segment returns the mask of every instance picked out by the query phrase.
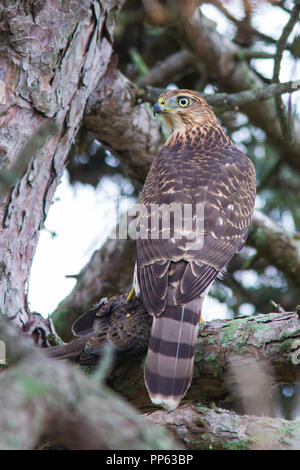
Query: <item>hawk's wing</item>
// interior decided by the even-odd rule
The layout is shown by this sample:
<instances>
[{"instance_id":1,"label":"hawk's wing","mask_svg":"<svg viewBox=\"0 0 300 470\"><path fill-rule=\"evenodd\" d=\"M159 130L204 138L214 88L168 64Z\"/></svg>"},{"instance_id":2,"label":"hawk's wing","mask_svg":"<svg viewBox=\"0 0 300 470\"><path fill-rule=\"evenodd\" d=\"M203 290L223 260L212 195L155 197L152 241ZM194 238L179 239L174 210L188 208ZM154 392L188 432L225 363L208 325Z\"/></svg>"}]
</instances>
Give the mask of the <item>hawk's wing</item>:
<instances>
[{"instance_id":1,"label":"hawk's wing","mask_svg":"<svg viewBox=\"0 0 300 470\"><path fill-rule=\"evenodd\" d=\"M196 206L203 203L203 211L200 215L204 220L203 236L198 245L191 243L188 232L180 239L176 238L176 228L172 222L171 238L162 238L163 231L160 225L158 239L149 239L138 238L137 243L137 273L144 304L149 313L159 314L165 309L170 272L177 283L174 299L175 304L184 304L199 296L211 283L226 264L244 245L249 227L255 198L255 172L252 162L233 145L228 145L228 141L213 151L210 149L194 148L189 145L164 146L157 160L153 164L145 183L142 198L145 210L140 225L149 223L150 216L147 212L150 202L158 205L167 204L192 204L194 221L197 217ZM184 263L175 263L183 259Z\"/></svg>"}]
</instances>

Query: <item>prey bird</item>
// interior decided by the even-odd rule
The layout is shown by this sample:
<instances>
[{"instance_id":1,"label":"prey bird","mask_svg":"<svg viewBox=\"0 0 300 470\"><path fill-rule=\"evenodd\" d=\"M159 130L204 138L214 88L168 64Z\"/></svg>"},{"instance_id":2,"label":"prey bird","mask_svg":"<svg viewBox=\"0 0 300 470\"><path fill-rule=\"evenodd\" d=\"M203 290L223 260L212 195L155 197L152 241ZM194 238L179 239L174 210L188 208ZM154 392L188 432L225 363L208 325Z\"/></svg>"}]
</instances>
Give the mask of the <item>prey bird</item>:
<instances>
[{"instance_id":1,"label":"prey bird","mask_svg":"<svg viewBox=\"0 0 300 470\"><path fill-rule=\"evenodd\" d=\"M194 91L181 89L163 92L154 106L154 113L160 114L172 132L154 161L145 182L141 196L142 212L139 224L139 235L137 239L137 258L134 277L134 292L141 296L144 306L153 319L144 373L145 383L152 402L169 410L176 409L191 384L198 330L204 298L214 280L229 261L245 244L254 206L256 190L255 169L250 159L237 148L222 128L210 107L202 96ZM173 208L180 207L185 224L176 224L176 215L170 210L169 222L165 222L161 209L165 207ZM200 236L193 242L194 233L198 233L194 228L198 222ZM192 210L186 215L183 206L187 206ZM157 227L151 226L156 219Z\"/></svg>"},{"instance_id":2,"label":"prey bird","mask_svg":"<svg viewBox=\"0 0 300 470\"><path fill-rule=\"evenodd\" d=\"M137 355L147 350L152 319L146 311L138 298L133 299L131 302L126 302L126 294L120 296L116 296L109 299L103 299L92 308L82 314L72 325L72 332L75 337L71 342L44 349L47 355L55 359L67 359L78 363L82 365L91 366L97 364L100 358L102 358L105 349L105 345L110 344L113 350L112 367L121 362Z\"/></svg>"}]
</instances>

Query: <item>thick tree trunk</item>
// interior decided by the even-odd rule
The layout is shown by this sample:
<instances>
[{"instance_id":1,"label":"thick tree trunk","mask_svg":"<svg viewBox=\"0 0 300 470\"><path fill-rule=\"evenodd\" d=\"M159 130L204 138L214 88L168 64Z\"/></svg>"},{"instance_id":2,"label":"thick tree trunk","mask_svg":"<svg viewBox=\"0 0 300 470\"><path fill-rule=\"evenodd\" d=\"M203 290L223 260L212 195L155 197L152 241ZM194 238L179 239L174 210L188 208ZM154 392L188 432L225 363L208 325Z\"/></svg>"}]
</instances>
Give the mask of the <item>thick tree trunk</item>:
<instances>
[{"instance_id":1,"label":"thick tree trunk","mask_svg":"<svg viewBox=\"0 0 300 470\"><path fill-rule=\"evenodd\" d=\"M80 124L87 100L98 80L108 74L112 53L112 36L116 11L121 7L123 0L110 1L76 0L67 3L56 0L49 2L28 1L14 2L13 6L2 7L1 16L2 42L0 46L1 88L2 92L1 107L0 153L2 167L7 170L7 179L13 171L23 169L23 173L3 198L0 208L0 310L19 326L26 328L30 322L30 314L27 303L27 289L30 270L40 231L65 167L69 150ZM26 156L28 163L27 169L20 164L24 156L24 146L31 143Z\"/></svg>"}]
</instances>

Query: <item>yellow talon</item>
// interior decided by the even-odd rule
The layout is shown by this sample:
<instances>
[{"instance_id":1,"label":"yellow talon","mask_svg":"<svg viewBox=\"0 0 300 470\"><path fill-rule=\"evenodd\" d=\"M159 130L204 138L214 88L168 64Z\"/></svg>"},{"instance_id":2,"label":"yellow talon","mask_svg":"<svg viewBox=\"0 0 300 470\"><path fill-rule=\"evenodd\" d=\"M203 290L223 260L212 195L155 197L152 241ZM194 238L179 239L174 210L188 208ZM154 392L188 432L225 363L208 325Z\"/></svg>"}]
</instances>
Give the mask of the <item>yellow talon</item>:
<instances>
[{"instance_id":1,"label":"yellow talon","mask_svg":"<svg viewBox=\"0 0 300 470\"><path fill-rule=\"evenodd\" d=\"M131 301L135 296L135 290L136 289L132 288L127 298L127 302Z\"/></svg>"},{"instance_id":2,"label":"yellow talon","mask_svg":"<svg viewBox=\"0 0 300 470\"><path fill-rule=\"evenodd\" d=\"M202 316L202 314L201 312L200 319L200 323L206 322L205 321Z\"/></svg>"}]
</instances>

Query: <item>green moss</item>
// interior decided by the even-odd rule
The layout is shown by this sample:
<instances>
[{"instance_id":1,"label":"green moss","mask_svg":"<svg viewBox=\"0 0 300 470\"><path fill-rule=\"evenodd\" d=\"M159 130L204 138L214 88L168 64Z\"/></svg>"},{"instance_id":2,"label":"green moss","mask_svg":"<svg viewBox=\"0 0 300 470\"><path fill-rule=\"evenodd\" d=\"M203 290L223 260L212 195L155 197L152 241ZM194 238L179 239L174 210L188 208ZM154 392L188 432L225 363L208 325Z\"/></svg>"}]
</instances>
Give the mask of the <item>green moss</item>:
<instances>
[{"instance_id":1,"label":"green moss","mask_svg":"<svg viewBox=\"0 0 300 470\"><path fill-rule=\"evenodd\" d=\"M292 337L294 340L296 336L300 336L300 329L298 328L296 329L291 331L285 330L280 334L280 340L284 340L291 337Z\"/></svg>"},{"instance_id":2,"label":"green moss","mask_svg":"<svg viewBox=\"0 0 300 470\"><path fill-rule=\"evenodd\" d=\"M239 428L240 424L240 420L236 415L233 419L234 426L237 428Z\"/></svg>"},{"instance_id":3,"label":"green moss","mask_svg":"<svg viewBox=\"0 0 300 470\"><path fill-rule=\"evenodd\" d=\"M147 427L146 422L140 432L145 442L143 450L151 450L155 449L160 450L169 450L171 442L166 430L161 426L156 426L154 432L152 428Z\"/></svg>"},{"instance_id":4,"label":"green moss","mask_svg":"<svg viewBox=\"0 0 300 470\"><path fill-rule=\"evenodd\" d=\"M189 447L194 450L210 450L208 446L208 443L199 441L197 440L190 440L189 443Z\"/></svg>"},{"instance_id":5,"label":"green moss","mask_svg":"<svg viewBox=\"0 0 300 470\"><path fill-rule=\"evenodd\" d=\"M300 423L299 421L295 421L290 424L285 421L284 420L282 426L278 429L278 433L281 441L289 445L294 448L295 448L296 443L298 443L297 449L299 449L300 435Z\"/></svg>"},{"instance_id":6,"label":"green moss","mask_svg":"<svg viewBox=\"0 0 300 470\"><path fill-rule=\"evenodd\" d=\"M25 376L23 377L19 377L19 382L25 397L31 399L37 397L37 396L45 394L49 389L43 382L37 379Z\"/></svg>"},{"instance_id":7,"label":"green moss","mask_svg":"<svg viewBox=\"0 0 300 470\"><path fill-rule=\"evenodd\" d=\"M283 352L291 352L292 350L292 345L293 341L288 339L287 339L283 341L280 346L280 351Z\"/></svg>"},{"instance_id":8,"label":"green moss","mask_svg":"<svg viewBox=\"0 0 300 470\"><path fill-rule=\"evenodd\" d=\"M50 345L51 347L56 346L63 345L64 343L58 336L52 333L48 335L47 334L46 338Z\"/></svg>"},{"instance_id":9,"label":"green moss","mask_svg":"<svg viewBox=\"0 0 300 470\"><path fill-rule=\"evenodd\" d=\"M38 85L35 81L33 84L32 82L31 89L34 91L38 89Z\"/></svg>"},{"instance_id":10,"label":"green moss","mask_svg":"<svg viewBox=\"0 0 300 470\"><path fill-rule=\"evenodd\" d=\"M260 340L262 337L265 338L264 343L268 342L268 340L271 341L271 340L272 339L267 337L274 334L270 328L269 324L263 324L253 323L252 328L254 331L253 337Z\"/></svg>"},{"instance_id":11,"label":"green moss","mask_svg":"<svg viewBox=\"0 0 300 470\"><path fill-rule=\"evenodd\" d=\"M78 369L87 374L90 374L94 372L95 370L95 366L77 365Z\"/></svg>"},{"instance_id":12,"label":"green moss","mask_svg":"<svg viewBox=\"0 0 300 470\"><path fill-rule=\"evenodd\" d=\"M241 49L240 49L235 52L235 56L237 60L238 61L242 61L246 59L246 56L243 50Z\"/></svg>"},{"instance_id":13,"label":"green moss","mask_svg":"<svg viewBox=\"0 0 300 470\"><path fill-rule=\"evenodd\" d=\"M200 403L194 403L193 405L197 407L200 411L201 412L205 414L206 412L207 414L207 407L205 407Z\"/></svg>"},{"instance_id":14,"label":"green moss","mask_svg":"<svg viewBox=\"0 0 300 470\"><path fill-rule=\"evenodd\" d=\"M144 355L140 363L140 366L142 370L144 370L146 361L146 355Z\"/></svg>"},{"instance_id":15,"label":"green moss","mask_svg":"<svg viewBox=\"0 0 300 470\"><path fill-rule=\"evenodd\" d=\"M217 357L214 355L209 355L211 356L207 356L205 359L206 362L215 363L217 362Z\"/></svg>"},{"instance_id":16,"label":"green moss","mask_svg":"<svg viewBox=\"0 0 300 470\"><path fill-rule=\"evenodd\" d=\"M22 448L19 439L18 440L17 436L9 436L8 439L9 445L10 443L11 450L15 449L17 450Z\"/></svg>"},{"instance_id":17,"label":"green moss","mask_svg":"<svg viewBox=\"0 0 300 470\"><path fill-rule=\"evenodd\" d=\"M212 338L208 339L207 343L210 344L214 344L215 342L216 341Z\"/></svg>"},{"instance_id":18,"label":"green moss","mask_svg":"<svg viewBox=\"0 0 300 470\"><path fill-rule=\"evenodd\" d=\"M241 327L244 324L248 321L248 317L247 319L236 319L228 321L224 329L224 332L221 340L222 344L223 348L225 344L225 348L227 344L228 343L234 340L237 332Z\"/></svg>"},{"instance_id":19,"label":"green moss","mask_svg":"<svg viewBox=\"0 0 300 470\"><path fill-rule=\"evenodd\" d=\"M69 309L61 309L63 310L58 310L52 315L52 319L54 324L54 326L59 335L61 334L60 331L64 332L64 331L66 327L66 316L68 316L70 312Z\"/></svg>"},{"instance_id":20,"label":"green moss","mask_svg":"<svg viewBox=\"0 0 300 470\"><path fill-rule=\"evenodd\" d=\"M222 444L222 448L225 450L248 450L249 448L247 444L247 440L243 440L233 441L227 440L229 441L223 441Z\"/></svg>"},{"instance_id":21,"label":"green moss","mask_svg":"<svg viewBox=\"0 0 300 470\"><path fill-rule=\"evenodd\" d=\"M194 363L197 364L199 371L202 369L203 354L201 352L197 351L195 356Z\"/></svg>"},{"instance_id":22,"label":"green moss","mask_svg":"<svg viewBox=\"0 0 300 470\"><path fill-rule=\"evenodd\" d=\"M222 372L222 368L219 364L218 359L215 355L209 355L211 356L207 356L204 358L205 362L209 363L213 365L215 371L214 372L214 377L218 377Z\"/></svg>"},{"instance_id":23,"label":"green moss","mask_svg":"<svg viewBox=\"0 0 300 470\"><path fill-rule=\"evenodd\" d=\"M234 350L240 354L246 354L248 351L246 347L244 346L240 346L239 344L235 344L237 345L234 345ZM245 341L246 343L246 340Z\"/></svg>"}]
</instances>

